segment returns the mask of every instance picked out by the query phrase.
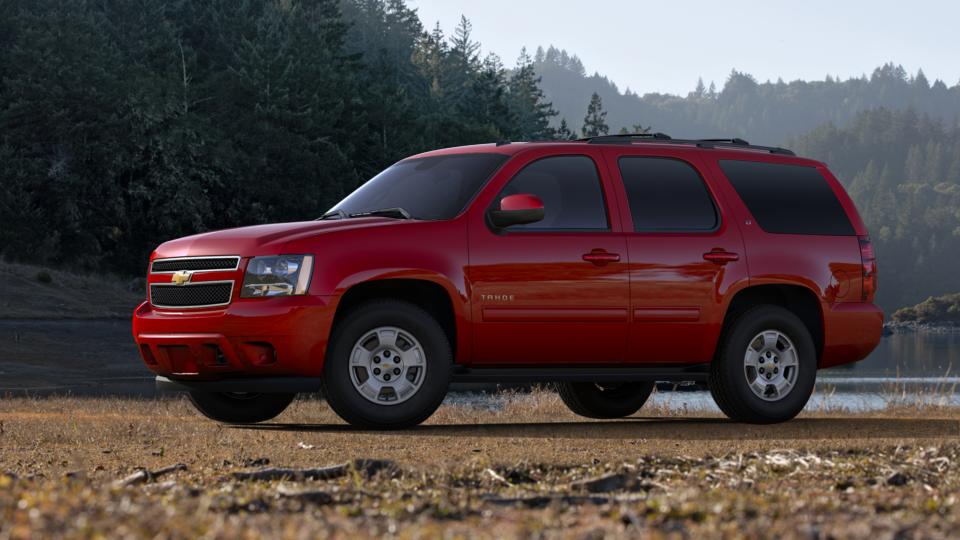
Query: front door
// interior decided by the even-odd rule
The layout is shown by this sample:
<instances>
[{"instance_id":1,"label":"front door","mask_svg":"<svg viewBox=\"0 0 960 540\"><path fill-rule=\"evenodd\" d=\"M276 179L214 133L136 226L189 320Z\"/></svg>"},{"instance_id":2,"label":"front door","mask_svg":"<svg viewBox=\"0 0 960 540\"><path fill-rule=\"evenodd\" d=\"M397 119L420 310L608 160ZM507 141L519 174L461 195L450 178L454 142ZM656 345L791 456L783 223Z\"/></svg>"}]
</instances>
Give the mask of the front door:
<instances>
[{"instance_id":1,"label":"front door","mask_svg":"<svg viewBox=\"0 0 960 540\"><path fill-rule=\"evenodd\" d=\"M540 222L497 229L479 216L470 223L470 265L467 272L470 287L473 323L473 363L486 365L589 364L622 362L625 354L629 296L625 239L620 233L616 210L611 217L611 194L599 151L591 149L582 154L532 157L514 174L505 171L508 180L501 187L491 186L497 195L480 210L484 212L506 195L532 194L543 200L545 218Z\"/></svg>"},{"instance_id":2,"label":"front door","mask_svg":"<svg viewBox=\"0 0 960 540\"><path fill-rule=\"evenodd\" d=\"M653 155L649 149L608 150L608 156L618 189L622 187L622 213L630 263L631 320L628 341L628 361L634 363L701 363L710 361L722 326L725 293L732 284L747 278L746 258L739 229L731 220L723 220L724 201L705 179L701 163L688 153L672 155L670 150L659 150Z\"/></svg>"}]
</instances>

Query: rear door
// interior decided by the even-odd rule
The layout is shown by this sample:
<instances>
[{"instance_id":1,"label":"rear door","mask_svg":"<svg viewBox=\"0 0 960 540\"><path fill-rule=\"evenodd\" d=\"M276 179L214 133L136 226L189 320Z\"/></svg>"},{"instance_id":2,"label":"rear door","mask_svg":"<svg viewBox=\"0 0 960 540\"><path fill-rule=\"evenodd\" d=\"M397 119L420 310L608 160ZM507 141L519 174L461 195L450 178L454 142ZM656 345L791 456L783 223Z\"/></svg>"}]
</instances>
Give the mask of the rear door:
<instances>
[{"instance_id":1,"label":"rear door","mask_svg":"<svg viewBox=\"0 0 960 540\"><path fill-rule=\"evenodd\" d=\"M697 153L680 149L623 148L607 150L608 163L617 188L622 190L621 214L629 259L630 287L630 323L628 331L627 360L636 363L707 363L712 357L722 323L725 294L735 282L748 279L743 242L738 228L733 221L725 218L729 213L717 190L707 180L704 166Z\"/></svg>"},{"instance_id":2,"label":"rear door","mask_svg":"<svg viewBox=\"0 0 960 540\"><path fill-rule=\"evenodd\" d=\"M554 155L540 151L514 157L475 205L469 230L470 264L467 270L474 326L472 363L485 365L578 364L622 363L625 353L629 299L625 240L619 230L619 217L600 149L586 148L568 154ZM483 217L504 195L533 194L544 202L545 218L541 222L495 230Z\"/></svg>"}]
</instances>

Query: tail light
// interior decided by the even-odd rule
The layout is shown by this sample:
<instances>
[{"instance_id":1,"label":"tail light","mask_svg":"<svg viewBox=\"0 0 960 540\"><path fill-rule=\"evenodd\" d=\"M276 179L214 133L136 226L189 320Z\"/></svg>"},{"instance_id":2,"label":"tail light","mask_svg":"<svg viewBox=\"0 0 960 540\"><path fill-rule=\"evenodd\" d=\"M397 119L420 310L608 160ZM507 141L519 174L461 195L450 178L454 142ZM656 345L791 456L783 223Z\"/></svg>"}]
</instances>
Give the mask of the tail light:
<instances>
[{"instance_id":1,"label":"tail light","mask_svg":"<svg viewBox=\"0 0 960 540\"><path fill-rule=\"evenodd\" d=\"M877 264L873 246L868 236L858 236L862 265L862 302L873 302L876 293L878 284L877 271Z\"/></svg>"}]
</instances>

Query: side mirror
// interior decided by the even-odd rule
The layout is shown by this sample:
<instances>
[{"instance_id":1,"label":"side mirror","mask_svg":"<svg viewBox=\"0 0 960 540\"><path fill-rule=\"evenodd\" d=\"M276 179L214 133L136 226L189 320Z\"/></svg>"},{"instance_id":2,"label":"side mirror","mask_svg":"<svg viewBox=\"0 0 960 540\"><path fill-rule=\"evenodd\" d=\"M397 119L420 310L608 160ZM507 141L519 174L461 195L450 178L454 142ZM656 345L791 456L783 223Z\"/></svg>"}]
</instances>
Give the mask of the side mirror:
<instances>
[{"instance_id":1,"label":"side mirror","mask_svg":"<svg viewBox=\"0 0 960 540\"><path fill-rule=\"evenodd\" d=\"M495 227L502 228L514 225L534 223L544 219L544 205L540 198L531 194L516 194L503 197L500 202L499 210L493 209L489 211L489 217L491 222Z\"/></svg>"}]
</instances>

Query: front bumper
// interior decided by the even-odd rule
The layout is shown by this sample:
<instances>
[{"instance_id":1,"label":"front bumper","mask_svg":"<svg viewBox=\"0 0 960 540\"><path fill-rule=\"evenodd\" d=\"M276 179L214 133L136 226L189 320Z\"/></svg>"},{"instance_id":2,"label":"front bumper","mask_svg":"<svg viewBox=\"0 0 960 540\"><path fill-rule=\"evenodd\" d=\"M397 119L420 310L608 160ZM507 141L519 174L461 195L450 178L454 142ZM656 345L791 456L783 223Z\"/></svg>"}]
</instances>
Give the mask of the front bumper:
<instances>
[{"instance_id":1,"label":"front bumper","mask_svg":"<svg viewBox=\"0 0 960 540\"><path fill-rule=\"evenodd\" d=\"M179 381L210 381L231 378L256 377L318 377L322 371L324 355L333 318L333 309L330 297L297 296L277 298L238 300L223 308L211 310L178 310L158 309L145 302L138 307L133 316L133 335L146 366L156 374Z\"/></svg>"}]
</instances>

